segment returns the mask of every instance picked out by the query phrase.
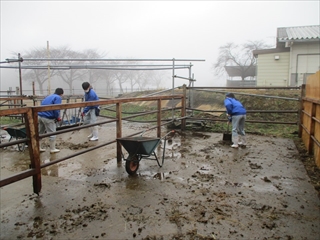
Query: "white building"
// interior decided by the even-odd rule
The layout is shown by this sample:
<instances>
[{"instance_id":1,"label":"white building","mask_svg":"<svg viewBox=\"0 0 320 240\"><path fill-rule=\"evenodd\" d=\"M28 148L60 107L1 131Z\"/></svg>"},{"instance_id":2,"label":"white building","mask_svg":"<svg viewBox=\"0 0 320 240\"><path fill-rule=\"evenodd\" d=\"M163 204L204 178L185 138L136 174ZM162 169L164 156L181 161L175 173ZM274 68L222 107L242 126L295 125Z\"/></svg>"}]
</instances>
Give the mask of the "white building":
<instances>
[{"instance_id":1,"label":"white building","mask_svg":"<svg viewBox=\"0 0 320 240\"><path fill-rule=\"evenodd\" d=\"M307 77L319 71L320 67L320 25L314 25L312 26L282 27L277 29L277 41L276 48L272 49L254 50L253 53L257 59L256 82L256 86L300 86L306 82Z\"/></svg>"}]
</instances>

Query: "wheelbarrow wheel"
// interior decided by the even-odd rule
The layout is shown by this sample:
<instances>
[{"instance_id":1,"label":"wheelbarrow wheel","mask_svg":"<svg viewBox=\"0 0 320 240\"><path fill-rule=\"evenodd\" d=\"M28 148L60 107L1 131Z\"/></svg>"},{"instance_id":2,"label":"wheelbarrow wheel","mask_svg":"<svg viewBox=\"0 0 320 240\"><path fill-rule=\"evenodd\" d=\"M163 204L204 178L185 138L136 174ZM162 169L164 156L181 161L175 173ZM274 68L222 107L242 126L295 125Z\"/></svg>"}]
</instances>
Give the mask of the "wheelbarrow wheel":
<instances>
[{"instance_id":1,"label":"wheelbarrow wheel","mask_svg":"<svg viewBox=\"0 0 320 240\"><path fill-rule=\"evenodd\" d=\"M139 160L137 155L130 155L128 159L126 161L126 170L129 175L133 175L136 174L137 171L139 167Z\"/></svg>"},{"instance_id":2,"label":"wheelbarrow wheel","mask_svg":"<svg viewBox=\"0 0 320 240\"><path fill-rule=\"evenodd\" d=\"M24 151L25 147L26 144L24 143L20 143L16 144L18 145L18 150L20 151Z\"/></svg>"}]
</instances>

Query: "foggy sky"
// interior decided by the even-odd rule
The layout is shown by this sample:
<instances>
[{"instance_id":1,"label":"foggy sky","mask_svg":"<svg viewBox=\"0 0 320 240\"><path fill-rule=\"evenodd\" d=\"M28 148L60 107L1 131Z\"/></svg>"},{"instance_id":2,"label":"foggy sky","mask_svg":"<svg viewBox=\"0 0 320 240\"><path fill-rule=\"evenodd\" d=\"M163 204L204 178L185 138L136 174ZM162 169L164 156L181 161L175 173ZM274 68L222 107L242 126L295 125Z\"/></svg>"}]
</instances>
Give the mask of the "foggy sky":
<instances>
[{"instance_id":1,"label":"foggy sky","mask_svg":"<svg viewBox=\"0 0 320 240\"><path fill-rule=\"evenodd\" d=\"M189 59L204 59L206 62L193 62L192 72L196 80L195 86L221 86L225 84L225 79L220 79L214 76L212 66L218 57L219 47L229 42L240 44L250 41L262 40L269 44L275 45L276 32L278 27L286 27L312 25L320 25L319 0L309 1L11 1L1 0L1 61L13 57L12 52L21 53L22 57L24 52L37 48L45 48L48 40L50 45L55 48L67 46L76 51L81 51L85 49L95 49L106 53L106 58ZM6 74L8 70L1 69L1 91L6 90L10 87L19 86L18 79L15 74L10 82ZM177 80L177 85L181 85L186 82ZM171 87L169 83L166 87Z\"/></svg>"}]
</instances>

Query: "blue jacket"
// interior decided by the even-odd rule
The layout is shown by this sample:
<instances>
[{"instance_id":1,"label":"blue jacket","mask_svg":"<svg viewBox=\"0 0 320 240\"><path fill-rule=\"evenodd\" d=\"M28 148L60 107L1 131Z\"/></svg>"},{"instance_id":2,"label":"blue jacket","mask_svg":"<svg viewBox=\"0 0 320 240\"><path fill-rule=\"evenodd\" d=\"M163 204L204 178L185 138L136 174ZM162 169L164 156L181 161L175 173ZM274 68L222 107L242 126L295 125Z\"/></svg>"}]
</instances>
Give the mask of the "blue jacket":
<instances>
[{"instance_id":1,"label":"blue jacket","mask_svg":"<svg viewBox=\"0 0 320 240\"><path fill-rule=\"evenodd\" d=\"M43 99L42 103L41 101L41 106L46 105L57 104L61 104L62 102L62 97L56 94L52 94ZM60 110L50 110L52 111L38 112L38 116L50 119L55 119L59 118L60 114Z\"/></svg>"},{"instance_id":2,"label":"blue jacket","mask_svg":"<svg viewBox=\"0 0 320 240\"><path fill-rule=\"evenodd\" d=\"M99 101L99 99L97 95L93 89L90 89L89 91L85 93L85 99L86 103L88 101ZM85 114L91 109L97 108L100 106L96 105L98 106L89 106L85 107L83 111Z\"/></svg>"},{"instance_id":3,"label":"blue jacket","mask_svg":"<svg viewBox=\"0 0 320 240\"><path fill-rule=\"evenodd\" d=\"M224 100L224 104L226 108L227 112L227 114L232 115L230 116L237 115L244 115L246 114L246 110L241 103L237 100L233 98L227 98Z\"/></svg>"}]
</instances>

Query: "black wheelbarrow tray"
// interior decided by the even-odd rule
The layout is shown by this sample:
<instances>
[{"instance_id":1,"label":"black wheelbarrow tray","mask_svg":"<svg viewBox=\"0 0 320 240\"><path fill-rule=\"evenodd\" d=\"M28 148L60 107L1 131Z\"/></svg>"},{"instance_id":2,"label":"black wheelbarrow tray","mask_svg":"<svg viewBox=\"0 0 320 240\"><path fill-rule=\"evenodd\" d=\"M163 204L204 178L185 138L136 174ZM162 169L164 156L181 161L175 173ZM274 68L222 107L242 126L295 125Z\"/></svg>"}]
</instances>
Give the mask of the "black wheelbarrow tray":
<instances>
[{"instance_id":1,"label":"black wheelbarrow tray","mask_svg":"<svg viewBox=\"0 0 320 240\"><path fill-rule=\"evenodd\" d=\"M122 154L123 159L126 163L125 167L128 174L133 176L137 171L139 167L139 162L143 159L156 160L159 167L163 167L164 160L166 140L166 136L172 132L170 132L162 138L154 138L139 136L135 137L131 137L117 138L117 140L125 149L128 153L128 157L126 157ZM163 138L165 139L164 142L161 164L155 152L155 150Z\"/></svg>"},{"instance_id":2,"label":"black wheelbarrow tray","mask_svg":"<svg viewBox=\"0 0 320 240\"><path fill-rule=\"evenodd\" d=\"M10 136L9 142L13 139L17 140L21 139L25 139L27 138L26 129L24 128L18 128L4 127L3 130L7 131ZM24 143L17 143L19 151L23 151L25 149L26 143L27 142L22 142Z\"/></svg>"}]
</instances>

